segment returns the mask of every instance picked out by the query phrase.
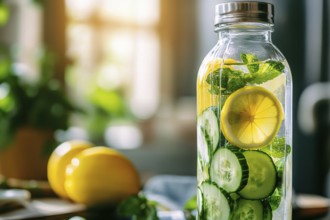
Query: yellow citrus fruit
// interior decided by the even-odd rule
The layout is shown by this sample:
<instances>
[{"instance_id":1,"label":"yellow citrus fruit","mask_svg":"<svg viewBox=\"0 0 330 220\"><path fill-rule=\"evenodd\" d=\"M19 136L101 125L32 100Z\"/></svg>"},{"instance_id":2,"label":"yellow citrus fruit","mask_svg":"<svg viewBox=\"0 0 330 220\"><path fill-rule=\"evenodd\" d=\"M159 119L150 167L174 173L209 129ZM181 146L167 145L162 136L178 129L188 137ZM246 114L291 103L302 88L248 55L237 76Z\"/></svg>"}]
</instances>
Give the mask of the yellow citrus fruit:
<instances>
[{"instance_id":1,"label":"yellow citrus fruit","mask_svg":"<svg viewBox=\"0 0 330 220\"><path fill-rule=\"evenodd\" d=\"M74 158L72 160L66 171L65 188L66 192L73 201L91 206L105 203L110 204L115 203L127 197L138 193L140 189L140 182L138 173L131 161L120 153L112 149L105 147L94 147L83 151Z\"/></svg>"},{"instance_id":2,"label":"yellow citrus fruit","mask_svg":"<svg viewBox=\"0 0 330 220\"><path fill-rule=\"evenodd\" d=\"M47 170L48 180L51 186L55 193L62 197L67 198L67 194L64 188L65 173L67 165L71 162L72 158L82 151L93 146L91 143L85 141L77 140L73 140L71 141L65 142L59 145L52 153L48 162L47 166Z\"/></svg>"},{"instance_id":3,"label":"yellow citrus fruit","mask_svg":"<svg viewBox=\"0 0 330 220\"><path fill-rule=\"evenodd\" d=\"M197 83L197 110L198 114L199 114L209 107L213 106L217 106L219 103L219 96L214 94L211 94L209 91L211 87L206 81L207 78L209 74L213 72L222 67L230 68L232 67L228 64L233 64L237 62L236 60L232 59L225 59L225 60L218 58L217 58L207 63L204 74L203 74L198 78Z\"/></svg>"},{"instance_id":4,"label":"yellow citrus fruit","mask_svg":"<svg viewBox=\"0 0 330 220\"><path fill-rule=\"evenodd\" d=\"M271 142L277 134L282 123L283 117L283 112L281 104L277 98L269 91L259 86L247 86L236 91L229 96L224 105L221 114L221 129L226 139L232 144L241 148L252 149L262 148Z\"/></svg>"}]
</instances>

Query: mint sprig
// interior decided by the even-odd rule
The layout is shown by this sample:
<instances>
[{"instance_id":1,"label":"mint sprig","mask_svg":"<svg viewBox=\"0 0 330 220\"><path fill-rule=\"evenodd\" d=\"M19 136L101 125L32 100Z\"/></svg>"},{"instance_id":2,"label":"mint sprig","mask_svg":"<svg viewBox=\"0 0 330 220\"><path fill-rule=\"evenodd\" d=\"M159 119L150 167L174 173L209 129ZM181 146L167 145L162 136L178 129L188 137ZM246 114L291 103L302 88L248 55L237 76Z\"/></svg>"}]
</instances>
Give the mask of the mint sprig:
<instances>
[{"instance_id":1,"label":"mint sprig","mask_svg":"<svg viewBox=\"0 0 330 220\"><path fill-rule=\"evenodd\" d=\"M255 63L258 62L258 59L256 55L248 54L241 54L241 57L240 55L242 62L243 60L243 63L247 65L247 67L250 72L250 73L254 73L258 71L259 69L259 64Z\"/></svg>"},{"instance_id":2,"label":"mint sprig","mask_svg":"<svg viewBox=\"0 0 330 220\"><path fill-rule=\"evenodd\" d=\"M243 87L247 84L246 77L245 77L243 72L239 70L233 70L229 68L221 68L209 74L206 80L207 83L211 85L209 92L212 94L220 95L220 92L225 95L231 94L233 92Z\"/></svg>"},{"instance_id":3,"label":"mint sprig","mask_svg":"<svg viewBox=\"0 0 330 220\"><path fill-rule=\"evenodd\" d=\"M193 213L196 209L197 211L197 195L192 196L190 199L188 199L184 205L184 207L183 207L186 219L187 220L195 220L196 218L196 217Z\"/></svg>"},{"instance_id":4,"label":"mint sprig","mask_svg":"<svg viewBox=\"0 0 330 220\"><path fill-rule=\"evenodd\" d=\"M263 151L269 155L274 158L284 158L285 156L290 154L291 150L291 146L287 144L284 137L276 137L272 143L268 145L261 149Z\"/></svg>"},{"instance_id":5,"label":"mint sprig","mask_svg":"<svg viewBox=\"0 0 330 220\"><path fill-rule=\"evenodd\" d=\"M120 203L117 208L117 214L121 217L130 217L134 220L159 220L158 216L157 215L157 209L156 207L158 203L154 201L149 200L141 193L138 194L127 198Z\"/></svg>"},{"instance_id":6,"label":"mint sprig","mask_svg":"<svg viewBox=\"0 0 330 220\"><path fill-rule=\"evenodd\" d=\"M269 203L271 207L271 208L273 211L277 209L279 206L282 199L281 189L280 188L276 188L271 196L267 198L267 200Z\"/></svg>"},{"instance_id":7,"label":"mint sprig","mask_svg":"<svg viewBox=\"0 0 330 220\"><path fill-rule=\"evenodd\" d=\"M275 78L279 75L284 72L285 67L284 64L278 61L274 61L270 60L259 65L259 70L256 72L252 73L252 77L249 83L256 84L261 84L267 81Z\"/></svg>"},{"instance_id":8,"label":"mint sprig","mask_svg":"<svg viewBox=\"0 0 330 220\"><path fill-rule=\"evenodd\" d=\"M219 95L220 93L224 95L228 95L241 88L249 84L261 84L275 78L279 75L284 72L285 68L284 64L279 61L270 60L266 61L259 61L256 55L248 54L241 54L241 59L243 63L227 64L226 63L226 67L220 68L211 73L207 76L206 81L211 87L209 91L212 94ZM241 70L235 70L227 66L230 65L245 65L249 72L245 72Z\"/></svg>"}]
</instances>

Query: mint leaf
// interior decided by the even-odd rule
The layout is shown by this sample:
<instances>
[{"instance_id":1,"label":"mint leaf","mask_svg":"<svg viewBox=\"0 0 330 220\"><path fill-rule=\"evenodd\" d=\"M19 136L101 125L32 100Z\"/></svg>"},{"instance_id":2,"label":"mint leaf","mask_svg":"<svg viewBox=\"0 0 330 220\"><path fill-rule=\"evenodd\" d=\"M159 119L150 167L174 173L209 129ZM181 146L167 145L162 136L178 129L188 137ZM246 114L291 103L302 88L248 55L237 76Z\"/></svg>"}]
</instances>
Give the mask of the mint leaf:
<instances>
[{"instance_id":1,"label":"mint leaf","mask_svg":"<svg viewBox=\"0 0 330 220\"><path fill-rule=\"evenodd\" d=\"M132 217L132 219L137 220L160 220L158 219L156 205L157 207L157 202L151 201L146 198L142 193L137 194L139 195L132 196L127 198L120 203L117 208L117 214L121 217Z\"/></svg>"},{"instance_id":2,"label":"mint leaf","mask_svg":"<svg viewBox=\"0 0 330 220\"><path fill-rule=\"evenodd\" d=\"M261 84L269 80L273 79L279 75L284 71L285 67L283 63L279 61L269 60L265 62L259 62L259 61L256 55L248 54L241 54L241 58L242 62L246 65L250 73L251 74L247 74L247 77L249 77L248 82L252 84Z\"/></svg>"},{"instance_id":3,"label":"mint leaf","mask_svg":"<svg viewBox=\"0 0 330 220\"><path fill-rule=\"evenodd\" d=\"M279 207L282 197L281 193L281 189L277 188L276 188L273 193L267 200L268 201L270 205L272 210L274 211L275 210Z\"/></svg>"},{"instance_id":4,"label":"mint leaf","mask_svg":"<svg viewBox=\"0 0 330 220\"><path fill-rule=\"evenodd\" d=\"M246 78L247 78L243 72L239 70L233 70L229 68L221 68L209 74L206 80L207 83L211 85L211 87L209 91L212 95L213 94L219 95L221 91L223 95L229 94L245 86L247 82L246 83Z\"/></svg>"},{"instance_id":5,"label":"mint leaf","mask_svg":"<svg viewBox=\"0 0 330 220\"><path fill-rule=\"evenodd\" d=\"M186 202L184 205L184 210L192 211L197 209L197 195L195 195L188 200Z\"/></svg>"},{"instance_id":6,"label":"mint leaf","mask_svg":"<svg viewBox=\"0 0 330 220\"><path fill-rule=\"evenodd\" d=\"M220 69L217 69L217 70L211 73L207 76L206 81L210 86L211 84L211 87L209 91L212 94L219 95L220 93L220 72L219 74Z\"/></svg>"},{"instance_id":7,"label":"mint leaf","mask_svg":"<svg viewBox=\"0 0 330 220\"><path fill-rule=\"evenodd\" d=\"M274 69L280 72L283 72L285 68L284 64L282 62L270 60L265 63L267 63Z\"/></svg>"},{"instance_id":8,"label":"mint leaf","mask_svg":"<svg viewBox=\"0 0 330 220\"><path fill-rule=\"evenodd\" d=\"M194 196L187 200L185 204L184 205L184 209L183 207L185 215L185 216L187 220L195 220L196 218L196 217L193 213L193 211L197 210L197 195L194 195Z\"/></svg>"},{"instance_id":9,"label":"mint leaf","mask_svg":"<svg viewBox=\"0 0 330 220\"><path fill-rule=\"evenodd\" d=\"M263 151L269 155L275 158L281 158L285 157L285 153L286 155L290 154L291 150L291 146L290 145L286 145L284 137L276 137L272 143L268 145L261 149Z\"/></svg>"},{"instance_id":10,"label":"mint leaf","mask_svg":"<svg viewBox=\"0 0 330 220\"><path fill-rule=\"evenodd\" d=\"M212 72L207 76L206 81L210 86L209 92L212 94L219 95L220 93L223 95L228 95L241 88L249 84L261 84L265 82L275 78L284 72L285 67L283 63L279 61L267 60L269 61L264 62L259 61L256 55L248 54L241 54L241 59L243 63L237 64L235 65L246 65L249 72L244 72L240 70L235 70L231 68L226 67L218 69Z\"/></svg>"},{"instance_id":11,"label":"mint leaf","mask_svg":"<svg viewBox=\"0 0 330 220\"><path fill-rule=\"evenodd\" d=\"M140 197L136 196L132 196L122 201L119 205L117 209L118 214L122 216L129 217L135 215L141 215L142 213L142 211L141 206L142 208L145 204L146 203L145 198Z\"/></svg>"},{"instance_id":12,"label":"mint leaf","mask_svg":"<svg viewBox=\"0 0 330 220\"><path fill-rule=\"evenodd\" d=\"M258 62L259 61L256 55L248 54L241 54L241 56L240 56L243 63L246 64L247 67L250 73L254 73L258 71L259 67L259 64L255 62Z\"/></svg>"},{"instance_id":13,"label":"mint leaf","mask_svg":"<svg viewBox=\"0 0 330 220\"><path fill-rule=\"evenodd\" d=\"M230 94L235 91L245 86L247 82L246 83L244 76L243 78L243 74L242 74L238 76L231 75L233 76L229 77L228 76L227 89L225 94Z\"/></svg>"},{"instance_id":14,"label":"mint leaf","mask_svg":"<svg viewBox=\"0 0 330 220\"><path fill-rule=\"evenodd\" d=\"M265 82L275 78L283 72L285 68L284 64L278 61L266 61L266 62L259 65L259 70L251 75L254 77L248 82L254 84L261 84Z\"/></svg>"},{"instance_id":15,"label":"mint leaf","mask_svg":"<svg viewBox=\"0 0 330 220\"><path fill-rule=\"evenodd\" d=\"M278 160L275 164L277 172L277 186L280 187L282 186L283 182L283 175L285 163L285 158L281 158L283 159Z\"/></svg>"}]
</instances>

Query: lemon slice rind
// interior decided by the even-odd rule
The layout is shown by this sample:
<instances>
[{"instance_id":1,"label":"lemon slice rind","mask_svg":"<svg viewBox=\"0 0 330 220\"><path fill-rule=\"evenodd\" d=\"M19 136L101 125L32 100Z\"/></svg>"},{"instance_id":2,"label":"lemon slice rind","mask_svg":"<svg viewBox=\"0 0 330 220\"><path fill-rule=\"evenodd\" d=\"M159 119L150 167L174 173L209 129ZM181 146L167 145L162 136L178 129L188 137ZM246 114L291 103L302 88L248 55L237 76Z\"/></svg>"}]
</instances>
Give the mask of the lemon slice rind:
<instances>
[{"instance_id":1,"label":"lemon slice rind","mask_svg":"<svg viewBox=\"0 0 330 220\"><path fill-rule=\"evenodd\" d=\"M283 110L280 102L275 95L274 95L266 89L259 86L247 86L236 91L229 96L225 103L221 112L221 130L226 139L232 144L243 149L259 149L271 143L277 134L281 126L283 118Z\"/></svg>"}]
</instances>

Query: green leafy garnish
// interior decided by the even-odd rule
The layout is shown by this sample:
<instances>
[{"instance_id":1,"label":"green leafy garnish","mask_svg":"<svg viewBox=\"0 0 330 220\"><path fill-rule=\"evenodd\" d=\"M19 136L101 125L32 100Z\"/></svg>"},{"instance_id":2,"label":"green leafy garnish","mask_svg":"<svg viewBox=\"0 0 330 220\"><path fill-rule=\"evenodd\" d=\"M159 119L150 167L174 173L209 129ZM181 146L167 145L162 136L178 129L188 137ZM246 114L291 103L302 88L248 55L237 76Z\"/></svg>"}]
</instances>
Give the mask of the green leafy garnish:
<instances>
[{"instance_id":1,"label":"green leafy garnish","mask_svg":"<svg viewBox=\"0 0 330 220\"><path fill-rule=\"evenodd\" d=\"M284 155L289 155L291 151L291 146L286 144L285 142L285 138L283 137L276 137L272 143L268 145L261 149L263 151L272 157L277 158L282 158L286 156Z\"/></svg>"},{"instance_id":2,"label":"green leafy garnish","mask_svg":"<svg viewBox=\"0 0 330 220\"><path fill-rule=\"evenodd\" d=\"M129 197L121 202L117 208L117 212L120 217L132 217L132 220L159 220L158 216L157 215L157 209L156 207L158 203L157 202L148 200L141 192L137 195Z\"/></svg>"},{"instance_id":3,"label":"green leafy garnish","mask_svg":"<svg viewBox=\"0 0 330 220\"><path fill-rule=\"evenodd\" d=\"M211 85L211 87L209 91L212 94L219 94L220 92L220 82L222 82L222 80L220 80L220 75L219 71L220 69L217 70L211 73L207 76L206 82Z\"/></svg>"},{"instance_id":4,"label":"green leafy garnish","mask_svg":"<svg viewBox=\"0 0 330 220\"><path fill-rule=\"evenodd\" d=\"M278 187L282 187L284 177L283 179L283 175L285 162L285 158L281 158L283 159L278 160L275 164L277 172L277 185Z\"/></svg>"},{"instance_id":5,"label":"green leafy garnish","mask_svg":"<svg viewBox=\"0 0 330 220\"><path fill-rule=\"evenodd\" d=\"M184 210L192 211L197 209L197 195L195 195L188 200L186 202L184 205Z\"/></svg>"},{"instance_id":6,"label":"green leafy garnish","mask_svg":"<svg viewBox=\"0 0 330 220\"><path fill-rule=\"evenodd\" d=\"M184 205L184 210L185 216L187 220L195 220L196 218L196 217L192 212L196 210L197 210L197 195L194 195L194 196L187 200L185 204Z\"/></svg>"},{"instance_id":7,"label":"green leafy garnish","mask_svg":"<svg viewBox=\"0 0 330 220\"><path fill-rule=\"evenodd\" d=\"M279 61L270 60L266 61L259 61L256 55L248 54L241 54L241 59L243 63L227 64L226 67L220 68L211 73L207 76L206 81L211 87L209 93L219 95L220 93L224 95L228 95L241 88L249 84L261 84L265 82L275 78L279 75L284 72L285 67L283 63ZM227 65L245 65L250 72L245 72L241 70L234 70Z\"/></svg>"},{"instance_id":8,"label":"green leafy garnish","mask_svg":"<svg viewBox=\"0 0 330 220\"><path fill-rule=\"evenodd\" d=\"M243 87L247 84L246 77L245 77L243 72L238 70L233 70L229 68L221 68L209 74L206 80L207 83L211 85L211 87L209 91L211 94L220 94L220 91L222 91L222 94L227 95L225 94L230 94L235 91ZM221 74L220 73L221 70Z\"/></svg>"},{"instance_id":9,"label":"green leafy garnish","mask_svg":"<svg viewBox=\"0 0 330 220\"><path fill-rule=\"evenodd\" d=\"M249 83L256 84L261 84L265 82L275 78L283 72L285 68L284 64L278 61L266 61L266 62L259 65L259 70L251 75L253 76L249 82Z\"/></svg>"},{"instance_id":10,"label":"green leafy garnish","mask_svg":"<svg viewBox=\"0 0 330 220\"><path fill-rule=\"evenodd\" d=\"M282 197L281 193L281 189L277 188L276 188L273 193L268 199L267 197L267 201L268 201L270 205L272 210L274 211L275 210L279 207Z\"/></svg>"},{"instance_id":11,"label":"green leafy garnish","mask_svg":"<svg viewBox=\"0 0 330 220\"><path fill-rule=\"evenodd\" d=\"M255 63L258 62L258 59L256 55L248 54L241 54L241 60L242 60L245 65L246 63L248 70L251 72L249 73L254 73L258 71L259 67L259 64Z\"/></svg>"}]
</instances>

